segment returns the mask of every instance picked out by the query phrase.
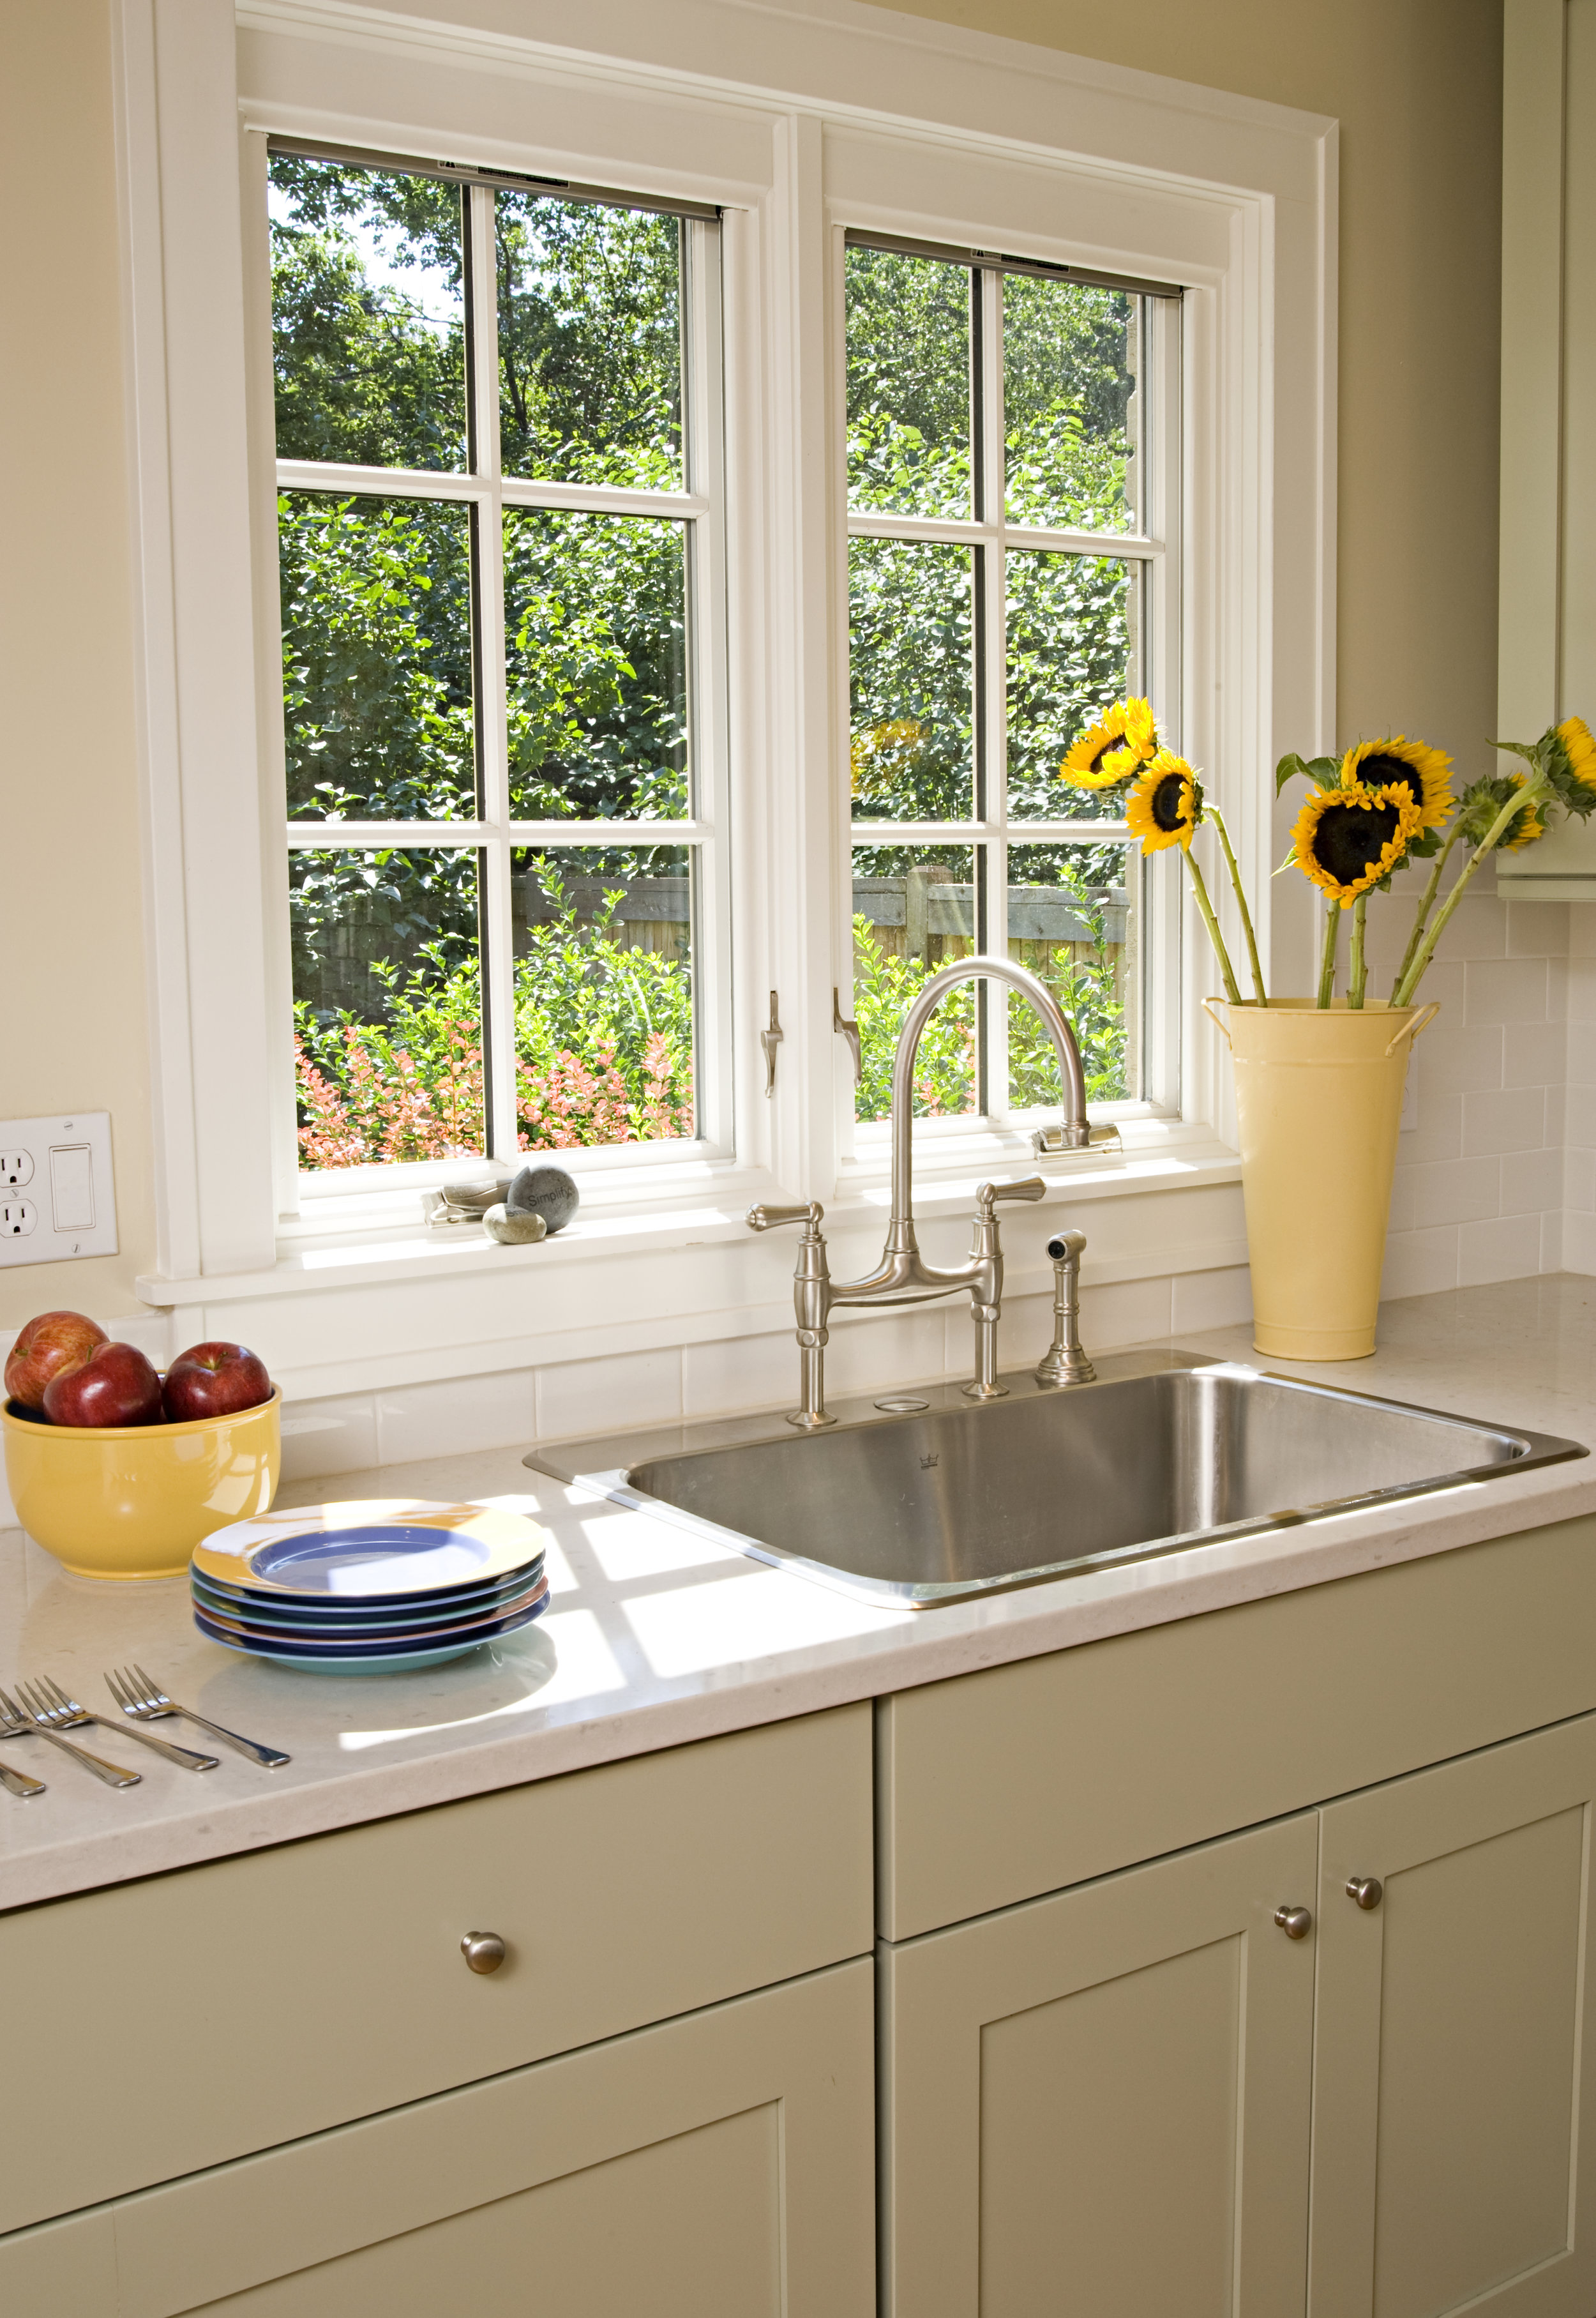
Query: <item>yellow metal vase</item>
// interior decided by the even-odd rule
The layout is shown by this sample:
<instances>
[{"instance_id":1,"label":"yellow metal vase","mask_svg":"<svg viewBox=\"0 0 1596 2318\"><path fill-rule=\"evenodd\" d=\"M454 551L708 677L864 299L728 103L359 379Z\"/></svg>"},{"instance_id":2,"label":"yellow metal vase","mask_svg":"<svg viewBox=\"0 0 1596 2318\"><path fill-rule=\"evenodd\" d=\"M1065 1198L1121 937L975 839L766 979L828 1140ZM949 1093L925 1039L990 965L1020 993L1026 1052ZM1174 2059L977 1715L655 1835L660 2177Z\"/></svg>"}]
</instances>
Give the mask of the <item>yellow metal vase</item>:
<instances>
[{"instance_id":1,"label":"yellow metal vase","mask_svg":"<svg viewBox=\"0 0 1596 2318\"><path fill-rule=\"evenodd\" d=\"M1232 1047L1254 1312L1254 1346L1260 1353L1312 1362L1353 1360L1372 1354L1406 1066L1412 1041L1439 1011L1437 1005L1394 1009L1381 1002L1350 1011L1342 1000L1322 1011L1310 999L1209 1005Z\"/></svg>"}]
</instances>

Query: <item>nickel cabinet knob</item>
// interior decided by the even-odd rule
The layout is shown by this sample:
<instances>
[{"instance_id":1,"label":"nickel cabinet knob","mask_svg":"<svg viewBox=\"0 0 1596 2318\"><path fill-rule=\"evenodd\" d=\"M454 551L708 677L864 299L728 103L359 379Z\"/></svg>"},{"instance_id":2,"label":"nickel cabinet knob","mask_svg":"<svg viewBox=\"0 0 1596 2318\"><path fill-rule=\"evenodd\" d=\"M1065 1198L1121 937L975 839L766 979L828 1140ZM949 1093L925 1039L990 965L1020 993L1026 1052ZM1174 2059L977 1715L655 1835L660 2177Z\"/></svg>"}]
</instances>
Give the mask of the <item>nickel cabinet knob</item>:
<instances>
[{"instance_id":1,"label":"nickel cabinet knob","mask_svg":"<svg viewBox=\"0 0 1596 2318\"><path fill-rule=\"evenodd\" d=\"M476 1974L491 1974L501 1966L507 1956L507 1945L501 1936L492 1932L471 1931L462 1937L461 1948L468 1967Z\"/></svg>"},{"instance_id":2,"label":"nickel cabinet knob","mask_svg":"<svg viewBox=\"0 0 1596 2318\"><path fill-rule=\"evenodd\" d=\"M1274 1922L1293 1940L1301 1940L1306 1936L1312 1927L1312 1915L1305 1906L1282 1905L1275 1910Z\"/></svg>"},{"instance_id":3,"label":"nickel cabinet knob","mask_svg":"<svg viewBox=\"0 0 1596 2318\"><path fill-rule=\"evenodd\" d=\"M1345 1887L1347 1893L1361 1909L1371 1911L1378 1908L1383 1897L1383 1884L1377 1877L1354 1877L1348 1880Z\"/></svg>"}]
</instances>

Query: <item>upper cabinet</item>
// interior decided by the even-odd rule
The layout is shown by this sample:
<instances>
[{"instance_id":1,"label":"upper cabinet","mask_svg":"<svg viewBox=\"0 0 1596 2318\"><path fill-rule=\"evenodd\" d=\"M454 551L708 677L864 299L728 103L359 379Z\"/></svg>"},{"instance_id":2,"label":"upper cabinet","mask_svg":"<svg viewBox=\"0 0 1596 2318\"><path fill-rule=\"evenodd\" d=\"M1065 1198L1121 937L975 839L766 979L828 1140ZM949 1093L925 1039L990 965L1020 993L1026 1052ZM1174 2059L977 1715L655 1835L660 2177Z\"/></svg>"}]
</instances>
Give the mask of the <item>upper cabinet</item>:
<instances>
[{"instance_id":1,"label":"upper cabinet","mask_svg":"<svg viewBox=\"0 0 1596 2318\"><path fill-rule=\"evenodd\" d=\"M1596 151L1581 130L1596 105L1596 0L1506 0L1504 11L1501 504L1498 732L1529 738L1568 713L1596 716ZM1559 824L1522 858L1497 857L1498 889L1533 898L1596 900L1596 823Z\"/></svg>"}]
</instances>

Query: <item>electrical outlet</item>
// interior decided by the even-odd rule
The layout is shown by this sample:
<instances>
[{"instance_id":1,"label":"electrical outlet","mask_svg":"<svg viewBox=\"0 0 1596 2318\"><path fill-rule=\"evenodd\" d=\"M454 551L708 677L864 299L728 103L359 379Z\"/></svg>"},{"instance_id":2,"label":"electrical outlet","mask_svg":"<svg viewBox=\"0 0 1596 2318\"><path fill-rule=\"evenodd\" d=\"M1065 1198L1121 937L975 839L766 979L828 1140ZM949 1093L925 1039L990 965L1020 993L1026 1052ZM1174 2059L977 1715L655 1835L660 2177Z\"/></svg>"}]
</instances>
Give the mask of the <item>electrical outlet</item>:
<instances>
[{"instance_id":1,"label":"electrical outlet","mask_svg":"<svg viewBox=\"0 0 1596 2318\"><path fill-rule=\"evenodd\" d=\"M115 1253L118 1250L109 1113L102 1111L52 1118L0 1120L0 1266L41 1263L76 1257Z\"/></svg>"}]
</instances>

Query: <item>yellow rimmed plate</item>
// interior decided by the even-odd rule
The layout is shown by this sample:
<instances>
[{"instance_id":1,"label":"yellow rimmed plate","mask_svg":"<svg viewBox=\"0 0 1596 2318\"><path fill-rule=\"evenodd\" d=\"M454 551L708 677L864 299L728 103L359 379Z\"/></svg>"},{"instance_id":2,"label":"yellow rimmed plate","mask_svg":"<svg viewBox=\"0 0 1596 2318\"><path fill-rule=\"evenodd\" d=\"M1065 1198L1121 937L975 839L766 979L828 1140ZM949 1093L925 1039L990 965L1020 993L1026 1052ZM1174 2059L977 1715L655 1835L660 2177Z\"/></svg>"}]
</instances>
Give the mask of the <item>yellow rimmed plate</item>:
<instances>
[{"instance_id":1,"label":"yellow rimmed plate","mask_svg":"<svg viewBox=\"0 0 1596 2318\"><path fill-rule=\"evenodd\" d=\"M538 1524L519 1514L488 1506L417 1500L374 1500L286 1508L218 1530L193 1552L193 1567L218 1584L300 1601L404 1604L425 1596L442 1597L509 1576L546 1549L547 1536Z\"/></svg>"}]
</instances>

